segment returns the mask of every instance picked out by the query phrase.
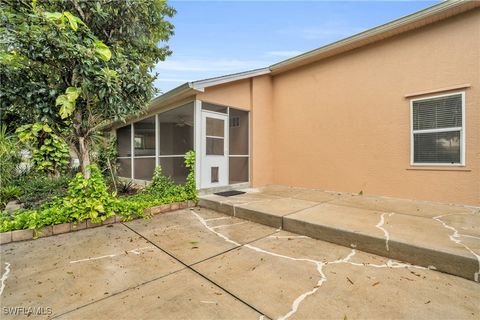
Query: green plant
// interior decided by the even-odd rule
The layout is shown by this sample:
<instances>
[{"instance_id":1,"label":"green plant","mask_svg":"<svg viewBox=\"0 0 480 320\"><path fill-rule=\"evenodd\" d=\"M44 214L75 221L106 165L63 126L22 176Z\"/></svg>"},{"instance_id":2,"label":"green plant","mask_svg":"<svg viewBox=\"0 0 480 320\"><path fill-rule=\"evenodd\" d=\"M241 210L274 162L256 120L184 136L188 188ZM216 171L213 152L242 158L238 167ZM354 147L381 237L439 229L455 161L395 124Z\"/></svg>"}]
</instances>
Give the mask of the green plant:
<instances>
[{"instance_id":1,"label":"green plant","mask_svg":"<svg viewBox=\"0 0 480 320\"><path fill-rule=\"evenodd\" d=\"M5 207L5 206L9 201L14 199L18 199L21 194L22 190L18 187L13 185L10 185L0 188L0 207Z\"/></svg>"},{"instance_id":2,"label":"green plant","mask_svg":"<svg viewBox=\"0 0 480 320\"><path fill-rule=\"evenodd\" d=\"M72 178L72 174L65 173L57 177L49 177L44 174L33 172L32 173L21 175L12 183L21 190L21 194L19 195L18 200L23 203L26 209L33 209L38 207L56 197L61 197L66 195L68 184Z\"/></svg>"},{"instance_id":3,"label":"green plant","mask_svg":"<svg viewBox=\"0 0 480 320\"><path fill-rule=\"evenodd\" d=\"M173 25L167 20L176 13L164 0L140 1L106 1L102 0L80 1L76 0L68 1L49 0L35 1L1 0L0 31L0 106L2 110L2 120L11 118L16 125L30 123L32 118L48 123L78 155L81 170L85 178L89 177L90 154L93 143L92 138L102 130L103 125L113 120L121 120L135 113L141 112L157 91L153 84L156 76L153 70L157 63L172 53L164 44L173 33Z\"/></svg>"},{"instance_id":4,"label":"green plant","mask_svg":"<svg viewBox=\"0 0 480 320\"><path fill-rule=\"evenodd\" d=\"M131 180L120 180L118 184L118 191L120 194L127 195L132 193L134 189L133 186L133 181Z\"/></svg>"},{"instance_id":5,"label":"green plant","mask_svg":"<svg viewBox=\"0 0 480 320\"><path fill-rule=\"evenodd\" d=\"M21 163L22 159L19 146L18 141L16 136L7 132L7 128L4 124L0 124L0 189L12 182L16 177L19 173L19 167Z\"/></svg>"},{"instance_id":6,"label":"green plant","mask_svg":"<svg viewBox=\"0 0 480 320\"><path fill-rule=\"evenodd\" d=\"M44 172L50 175L57 175L61 172L66 170L70 159L68 146L58 135L54 134L52 128L47 124L38 122L33 124L24 125L16 129L19 140L27 145L32 152L32 161L36 170L40 172Z\"/></svg>"},{"instance_id":7,"label":"green plant","mask_svg":"<svg viewBox=\"0 0 480 320\"><path fill-rule=\"evenodd\" d=\"M185 187L185 191L186 191L188 195L187 195L190 200L197 200L196 180L195 175L195 168L196 156L195 151L191 150L186 153L185 158L185 165L189 170L189 172L187 176Z\"/></svg>"},{"instance_id":8,"label":"green plant","mask_svg":"<svg viewBox=\"0 0 480 320\"><path fill-rule=\"evenodd\" d=\"M156 166L152 180L152 181L147 187L136 195L124 198L127 201L139 204L145 208L167 203L180 202L188 200L197 200L197 193L195 183L195 155L194 151L188 151L185 157L185 164L189 171L185 185L175 184L173 180L169 177L164 175L160 166Z\"/></svg>"},{"instance_id":9,"label":"green plant","mask_svg":"<svg viewBox=\"0 0 480 320\"><path fill-rule=\"evenodd\" d=\"M67 222L75 222L89 219L93 222L101 222L115 214L123 216L126 221L138 217L149 218L144 212L144 208L170 203L197 199L194 176L195 158L194 152L189 152L185 158L185 163L190 171L186 184L182 185L175 184L172 179L163 175L160 167L156 168L152 183L139 193L132 196L115 197L115 193L109 193L102 175L97 166L93 165L89 168L91 176L87 179L79 172L68 186L68 191L64 197L55 197L34 210L19 209L12 214L5 212L0 212L0 232L21 229L37 229L45 226Z\"/></svg>"},{"instance_id":10,"label":"green plant","mask_svg":"<svg viewBox=\"0 0 480 320\"><path fill-rule=\"evenodd\" d=\"M114 190L117 192L119 191L119 180L116 174L117 172L117 167L116 160L117 156L116 139L111 137L109 133L105 135L99 135L95 138L92 139L93 143L92 150L92 162L96 164L99 168L103 175L108 185L112 185Z\"/></svg>"},{"instance_id":11,"label":"green plant","mask_svg":"<svg viewBox=\"0 0 480 320\"><path fill-rule=\"evenodd\" d=\"M4 212L0 214L0 232L21 229L37 229L45 226L67 222L71 222L82 221L88 219L95 223L101 222L115 214L122 214L128 217L133 217L134 215L145 216L142 208L138 205L125 202L107 191L107 187L99 170L95 165L91 165L91 175L89 179L85 179L81 173L77 173L74 179L71 180L68 185L68 191L64 197L55 197L42 205L38 209L28 210L20 209L11 214Z\"/></svg>"}]
</instances>

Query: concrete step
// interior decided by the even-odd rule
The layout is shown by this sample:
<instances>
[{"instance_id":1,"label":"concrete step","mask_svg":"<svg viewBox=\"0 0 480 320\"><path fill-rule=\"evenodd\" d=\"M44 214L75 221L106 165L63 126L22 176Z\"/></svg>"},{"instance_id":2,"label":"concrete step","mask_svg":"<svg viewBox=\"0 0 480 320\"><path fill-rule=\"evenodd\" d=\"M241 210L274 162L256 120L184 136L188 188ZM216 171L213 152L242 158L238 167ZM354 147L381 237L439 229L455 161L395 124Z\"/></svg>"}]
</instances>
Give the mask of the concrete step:
<instances>
[{"instance_id":1,"label":"concrete step","mask_svg":"<svg viewBox=\"0 0 480 320\"><path fill-rule=\"evenodd\" d=\"M248 193L240 196L226 197L211 195L201 196L198 205L234 216L299 234L372 253L393 259L433 269L479 282L480 258L480 214L474 210L458 207L425 206L422 208L435 208L419 215L417 208L411 215L405 206L399 206L398 212L392 211L387 212L367 209L365 203L356 198L353 205L344 199L322 197L317 194L313 200L309 197L288 197L270 193ZM389 209L397 209L392 205ZM367 203L372 198L366 198Z\"/></svg>"}]
</instances>

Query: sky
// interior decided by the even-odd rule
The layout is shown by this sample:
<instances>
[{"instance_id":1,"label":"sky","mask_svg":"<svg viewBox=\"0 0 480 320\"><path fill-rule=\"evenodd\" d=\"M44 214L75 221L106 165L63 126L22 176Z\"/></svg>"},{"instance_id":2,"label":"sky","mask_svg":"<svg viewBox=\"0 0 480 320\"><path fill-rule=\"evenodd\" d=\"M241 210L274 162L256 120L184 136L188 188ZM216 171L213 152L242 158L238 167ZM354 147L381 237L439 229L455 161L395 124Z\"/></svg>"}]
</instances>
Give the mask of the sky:
<instances>
[{"instance_id":1,"label":"sky","mask_svg":"<svg viewBox=\"0 0 480 320\"><path fill-rule=\"evenodd\" d=\"M169 4L177 10L177 14L170 20L175 25L175 34L167 43L174 53L164 61L159 63L154 70L159 75L154 85L164 93L186 82L264 67L355 34L433 5L440 1L360 1L169 1Z\"/></svg>"}]
</instances>

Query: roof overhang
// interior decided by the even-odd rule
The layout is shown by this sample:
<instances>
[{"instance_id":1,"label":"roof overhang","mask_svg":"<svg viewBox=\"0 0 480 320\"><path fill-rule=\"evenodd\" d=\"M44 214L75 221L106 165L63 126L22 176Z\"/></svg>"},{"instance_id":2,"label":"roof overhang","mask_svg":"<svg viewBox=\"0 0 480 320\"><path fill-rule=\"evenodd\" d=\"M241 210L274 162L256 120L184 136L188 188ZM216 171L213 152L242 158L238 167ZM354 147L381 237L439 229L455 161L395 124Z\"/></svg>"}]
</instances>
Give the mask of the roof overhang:
<instances>
[{"instance_id":1,"label":"roof overhang","mask_svg":"<svg viewBox=\"0 0 480 320\"><path fill-rule=\"evenodd\" d=\"M271 73L270 68L266 67L268 68L263 68L251 70L247 71L218 77L195 81L189 83L191 88L203 92L205 88L220 85L226 83L232 82L249 78L263 75Z\"/></svg>"},{"instance_id":2,"label":"roof overhang","mask_svg":"<svg viewBox=\"0 0 480 320\"><path fill-rule=\"evenodd\" d=\"M122 121L119 120L111 123L102 128L103 130L120 127L134 120L139 120L151 116L151 115L166 109L183 101L187 101L189 98L193 98L198 92L204 92L206 88L258 76L264 75L270 73L270 68L262 68L223 76L185 83L165 93L160 95L153 99L148 104L148 108L142 113L133 115Z\"/></svg>"},{"instance_id":3,"label":"roof overhang","mask_svg":"<svg viewBox=\"0 0 480 320\"><path fill-rule=\"evenodd\" d=\"M273 75L290 70L299 67L345 52L397 35L447 18L464 12L480 6L480 1L472 1L463 0L459 1L446 1L409 15L341 40L294 57L280 62L270 66Z\"/></svg>"}]
</instances>

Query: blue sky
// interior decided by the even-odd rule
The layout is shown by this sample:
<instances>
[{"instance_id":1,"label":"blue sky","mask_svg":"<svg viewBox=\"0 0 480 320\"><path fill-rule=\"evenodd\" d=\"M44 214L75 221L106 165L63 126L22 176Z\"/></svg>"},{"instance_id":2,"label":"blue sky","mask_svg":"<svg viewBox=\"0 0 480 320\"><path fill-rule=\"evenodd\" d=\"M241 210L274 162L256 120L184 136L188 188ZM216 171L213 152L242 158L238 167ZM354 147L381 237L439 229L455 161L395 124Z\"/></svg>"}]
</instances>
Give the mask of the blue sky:
<instances>
[{"instance_id":1,"label":"blue sky","mask_svg":"<svg viewBox=\"0 0 480 320\"><path fill-rule=\"evenodd\" d=\"M168 43L174 53L164 61L158 64L155 71L160 74L155 84L163 93L185 82L268 66L274 63L316 48L433 5L440 1L379 1L373 2L359 1L206 1L168 1L177 11L177 15L171 20L175 26L175 34Z\"/></svg>"}]
</instances>

